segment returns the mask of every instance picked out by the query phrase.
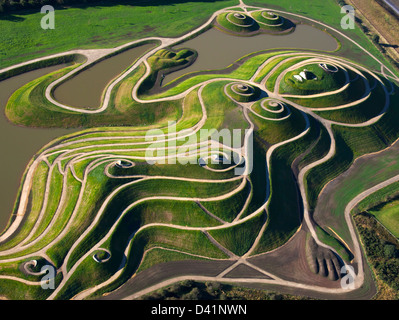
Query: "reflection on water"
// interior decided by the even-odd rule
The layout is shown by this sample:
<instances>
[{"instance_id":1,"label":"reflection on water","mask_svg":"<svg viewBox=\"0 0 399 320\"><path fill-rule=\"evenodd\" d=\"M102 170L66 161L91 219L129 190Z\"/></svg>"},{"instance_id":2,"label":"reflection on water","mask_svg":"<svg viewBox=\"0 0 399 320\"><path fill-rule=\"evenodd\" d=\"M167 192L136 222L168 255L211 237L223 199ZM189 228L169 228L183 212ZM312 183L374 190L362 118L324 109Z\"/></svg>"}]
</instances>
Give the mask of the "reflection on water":
<instances>
[{"instance_id":1,"label":"reflection on water","mask_svg":"<svg viewBox=\"0 0 399 320\"><path fill-rule=\"evenodd\" d=\"M101 102L102 92L110 81L117 76L148 50L154 47L154 44L146 44L133 48L99 62L63 83L54 90L53 94L55 99L59 102L69 106L85 108L98 108Z\"/></svg>"},{"instance_id":2,"label":"reflection on water","mask_svg":"<svg viewBox=\"0 0 399 320\"><path fill-rule=\"evenodd\" d=\"M282 48L312 49L326 51L332 51L336 50L338 45L336 40L326 33L316 28L306 25L297 25L296 30L292 33L285 35L276 35L262 34L250 37L239 37L226 34L214 28L209 30L195 38L181 44L174 48L191 48L197 50L198 57L194 64L184 69L177 71L165 76L163 83L164 85L180 76L190 72L206 70L214 70L226 68L232 63L242 57L253 52L269 49Z\"/></svg>"},{"instance_id":3,"label":"reflection on water","mask_svg":"<svg viewBox=\"0 0 399 320\"><path fill-rule=\"evenodd\" d=\"M0 165L0 203L1 207L0 216L0 232L2 232L9 220L23 173L30 159L45 145L57 137L70 133L77 130L55 129L44 129L19 127L12 124L6 119L4 112L6 103L13 92L25 84L39 77L66 66L65 64L61 64L32 71L1 81L0 82L0 105L1 109L0 122L0 148L1 152Z\"/></svg>"}]
</instances>

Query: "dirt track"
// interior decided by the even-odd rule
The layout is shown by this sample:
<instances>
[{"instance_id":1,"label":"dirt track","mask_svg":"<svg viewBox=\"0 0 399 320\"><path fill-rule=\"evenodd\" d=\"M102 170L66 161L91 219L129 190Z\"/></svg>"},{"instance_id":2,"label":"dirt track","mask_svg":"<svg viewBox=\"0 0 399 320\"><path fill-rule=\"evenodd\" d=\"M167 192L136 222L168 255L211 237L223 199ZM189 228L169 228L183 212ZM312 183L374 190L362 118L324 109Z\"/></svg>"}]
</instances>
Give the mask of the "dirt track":
<instances>
[{"instance_id":1,"label":"dirt track","mask_svg":"<svg viewBox=\"0 0 399 320\"><path fill-rule=\"evenodd\" d=\"M373 27L381 36L384 40L380 42L391 45L392 46L399 46L399 26L397 18L380 5L376 1L364 0L349 0L348 2L358 9L364 18L367 19L367 23ZM397 59L399 59L399 47L387 47L388 51Z\"/></svg>"}]
</instances>

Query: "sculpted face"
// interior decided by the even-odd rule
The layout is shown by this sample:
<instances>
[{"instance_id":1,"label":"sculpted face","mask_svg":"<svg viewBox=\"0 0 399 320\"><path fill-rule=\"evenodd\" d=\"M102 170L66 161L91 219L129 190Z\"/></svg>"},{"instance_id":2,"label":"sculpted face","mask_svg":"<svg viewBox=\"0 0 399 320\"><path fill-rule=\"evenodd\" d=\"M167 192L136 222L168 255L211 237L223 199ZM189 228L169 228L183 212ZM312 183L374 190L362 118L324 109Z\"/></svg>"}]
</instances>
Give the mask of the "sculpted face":
<instances>
[{"instance_id":1,"label":"sculpted face","mask_svg":"<svg viewBox=\"0 0 399 320\"><path fill-rule=\"evenodd\" d=\"M112 291L126 284L134 288L136 279L152 270L158 270L159 279L147 286L153 289L163 285L170 276L177 281L187 278L282 285L335 294L346 293L340 282L343 267L352 268L352 290L358 289L364 282L362 255L349 211L340 213L341 224L333 229L323 215L313 215L319 195L326 184L348 168L356 156L368 153L377 141L391 144L394 137L391 95L398 89L389 79L339 55L293 50L266 51L242 58L233 71L205 71L163 86L164 75L194 63L198 53L189 49L173 50L177 40L157 38L158 45L146 53L106 88L100 109L84 109L64 105L54 100L50 91L87 66L81 65L65 74L61 72L45 85L43 100L50 105L49 112L79 115L90 121L106 115L110 127L92 128L64 138L44 148L30 164L24 179L14 221L0 239L0 265L15 261L23 263L30 275L35 275L36 256L41 265L51 265L59 274L52 278L56 287L48 293L48 298L83 298ZM282 14L259 8L250 12L225 9L215 14L213 25L222 31L241 36L271 33L277 36L295 31L295 23ZM131 126L113 126L122 116L133 120ZM355 145L353 137L365 137L363 149ZM90 281L84 282L84 274L90 274ZM392 134L383 135L382 127ZM144 293L133 291L137 297Z\"/></svg>"}]
</instances>

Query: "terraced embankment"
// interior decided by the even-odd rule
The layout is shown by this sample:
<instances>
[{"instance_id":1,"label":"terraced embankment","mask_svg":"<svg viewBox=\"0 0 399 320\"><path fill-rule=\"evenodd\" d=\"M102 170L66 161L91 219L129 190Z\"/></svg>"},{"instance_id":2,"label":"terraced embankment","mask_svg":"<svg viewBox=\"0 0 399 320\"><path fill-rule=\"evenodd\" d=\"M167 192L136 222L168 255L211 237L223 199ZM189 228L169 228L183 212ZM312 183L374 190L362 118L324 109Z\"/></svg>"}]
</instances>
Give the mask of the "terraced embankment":
<instances>
[{"instance_id":1,"label":"terraced embankment","mask_svg":"<svg viewBox=\"0 0 399 320\"><path fill-rule=\"evenodd\" d=\"M60 103L51 95L57 85L71 77L87 64L42 78L26 86L8 103L9 113L15 112L17 98L21 98L21 110L27 105L52 117L55 125L68 121L100 126L61 138L41 150L28 167L10 226L0 237L0 294L13 298L50 299L97 298L110 291L118 297L136 298L150 291L187 278L298 289L310 295L359 298L370 297L374 290L351 217L351 209L370 193L392 181L373 187L354 198L340 215L342 223L333 232L312 217L319 194L326 184L347 169L358 156L388 147L399 135L396 124L399 116L394 105L398 98L398 89L391 81L352 61L331 55L293 50L259 54L249 58L243 66L225 75L211 74L194 76L163 92L152 93L151 89L159 82L159 72L190 63L195 54L189 51L173 52L170 47L206 29L219 17L237 26L255 26L256 12L281 22L278 15L264 15L262 7L249 12L243 2L239 7L222 10L214 14L205 25L178 39L146 39L160 42L159 46L145 53L107 86L98 109L85 109ZM54 288L42 290L40 269L45 263L55 267ZM354 286L348 289L341 287L342 265L354 266ZM163 263L180 266L175 271L164 265L164 274L146 282L139 274L149 273ZM283 258L290 267L279 271L274 264ZM91 63L104 56L102 52L93 52ZM188 271L194 260L202 267ZM286 273L296 267L303 272ZM20 273L21 264L29 271ZM236 9L244 9L243 13L236 15ZM116 127L100 127L112 123ZM19 121L28 120L20 114Z\"/></svg>"}]
</instances>

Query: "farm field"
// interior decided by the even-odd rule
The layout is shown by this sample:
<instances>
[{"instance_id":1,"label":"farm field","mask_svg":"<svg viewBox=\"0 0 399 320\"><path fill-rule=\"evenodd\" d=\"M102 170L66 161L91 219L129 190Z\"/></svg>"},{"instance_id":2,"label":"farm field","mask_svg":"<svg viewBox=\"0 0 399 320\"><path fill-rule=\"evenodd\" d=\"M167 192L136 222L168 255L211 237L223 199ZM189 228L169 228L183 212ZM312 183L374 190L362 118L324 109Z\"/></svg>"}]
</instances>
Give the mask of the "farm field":
<instances>
[{"instance_id":1,"label":"farm field","mask_svg":"<svg viewBox=\"0 0 399 320\"><path fill-rule=\"evenodd\" d=\"M386 226L389 231L391 231L394 236L399 237L398 213L398 203L397 201L393 201L387 204L386 204L380 208L376 208L373 210L369 210L370 213L374 215L377 219L379 221L385 226Z\"/></svg>"},{"instance_id":2,"label":"farm field","mask_svg":"<svg viewBox=\"0 0 399 320\"><path fill-rule=\"evenodd\" d=\"M372 299L396 296L394 278L381 276L381 271L391 274L399 260L398 225L399 72L358 28L345 31L340 26L340 6L334 1L298 4L291 1L178 1L174 4L104 5L56 9L56 28L45 35L37 23L40 13L5 13L2 20L0 79L9 79L33 70L63 64L60 68L25 82L10 93L3 114L13 125L33 130L74 129L70 133L50 141L34 154L25 168L7 226L0 235L0 298L13 300L54 300L161 299L167 297L200 299L201 294L218 299L251 296L244 287L254 289L253 294L268 299L277 293L285 299ZM195 65L220 37L228 38L232 46L215 50L226 58L224 62ZM384 258L377 257L369 229L376 226L368 219L370 214L393 234L380 241ZM268 40L266 48L248 49L240 57L228 52L234 50L234 39ZM297 34L304 46L297 48L277 40ZM374 261L387 261L384 270L374 265ZM188 45L201 37L206 40L192 48ZM222 287L234 290L229 296L218 291ZM176 72L180 73L172 81L163 81ZM273 294L261 295L259 289Z\"/></svg>"}]
</instances>

